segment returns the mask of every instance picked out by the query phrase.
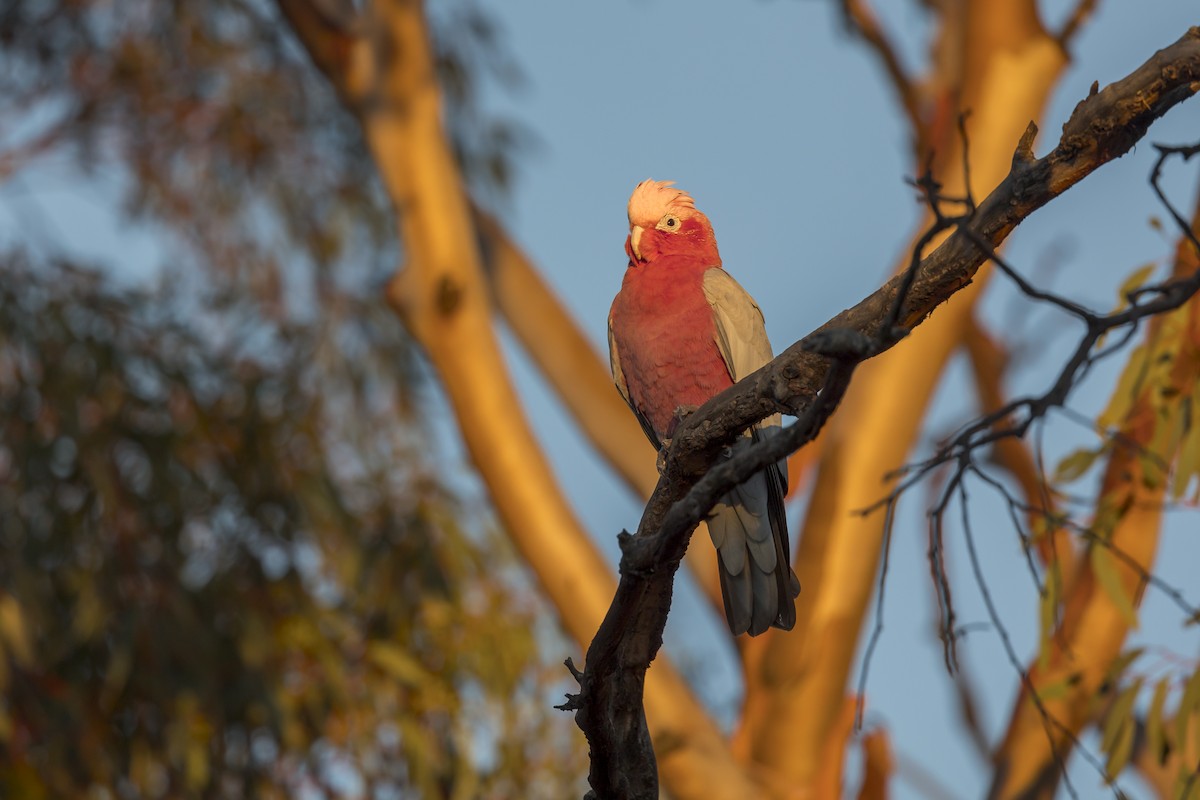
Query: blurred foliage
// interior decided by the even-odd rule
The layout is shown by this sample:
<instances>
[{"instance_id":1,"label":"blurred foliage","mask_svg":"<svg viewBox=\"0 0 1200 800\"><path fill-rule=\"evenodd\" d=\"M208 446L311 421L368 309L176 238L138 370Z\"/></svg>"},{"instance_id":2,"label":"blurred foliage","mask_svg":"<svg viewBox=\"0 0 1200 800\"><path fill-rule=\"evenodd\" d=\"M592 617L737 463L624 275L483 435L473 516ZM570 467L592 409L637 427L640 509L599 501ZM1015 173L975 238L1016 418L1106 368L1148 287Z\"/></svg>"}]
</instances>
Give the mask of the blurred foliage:
<instances>
[{"instance_id":1,"label":"blurred foliage","mask_svg":"<svg viewBox=\"0 0 1200 800\"><path fill-rule=\"evenodd\" d=\"M561 796L567 773L580 774L561 720L545 718L548 667L538 666L534 600L503 578L500 540L460 526L461 510L430 469L427 439L408 415L404 383L367 376L378 363L330 358L312 329L266 326L230 310L221 321L268 346L212 348L186 327L166 320L169 296L116 297L92 274L61 267L31 269L20 257L9 257L0 281L0 756L0 795L78 797L99 786L119 797L290 796L304 786L341 796L419 797L538 796L526 776L544 781L543 796ZM384 338L369 315L343 335L403 341L395 330Z\"/></svg>"},{"instance_id":2,"label":"blurred foliage","mask_svg":"<svg viewBox=\"0 0 1200 800\"><path fill-rule=\"evenodd\" d=\"M541 657L547 612L486 516L457 496L422 388L422 368L379 288L399 259L391 213L354 124L265 0L48 1L0 3L0 183L32 165L100 187L166 258L156 290L118 291L103 275L123 273L22 246L24 231L7 232L0 260L0 797L562 797L586 769L568 717L549 710L550 687L562 674ZM524 133L478 106L481 80L519 81L492 21L468 0L439 5L434 26L457 152L480 195L504 192Z\"/></svg>"},{"instance_id":3,"label":"blurred foliage","mask_svg":"<svg viewBox=\"0 0 1200 800\"><path fill-rule=\"evenodd\" d=\"M223 272L237 272L263 295L279 291L285 262L299 255L319 269L366 259L390 269L396 262L392 214L354 120L345 112L269 0L124 0L110 3L50 0L34 3L0 2L0 180L36 155L71 155L84 176L118 170L127 212L171 225L193 256ZM451 0L433 9L436 50L456 152L477 197L501 196L513 180L513 159L533 138L519 123L481 108L481 86L488 81L515 88L522 77L503 47L495 20L470 0Z\"/></svg>"}]
</instances>

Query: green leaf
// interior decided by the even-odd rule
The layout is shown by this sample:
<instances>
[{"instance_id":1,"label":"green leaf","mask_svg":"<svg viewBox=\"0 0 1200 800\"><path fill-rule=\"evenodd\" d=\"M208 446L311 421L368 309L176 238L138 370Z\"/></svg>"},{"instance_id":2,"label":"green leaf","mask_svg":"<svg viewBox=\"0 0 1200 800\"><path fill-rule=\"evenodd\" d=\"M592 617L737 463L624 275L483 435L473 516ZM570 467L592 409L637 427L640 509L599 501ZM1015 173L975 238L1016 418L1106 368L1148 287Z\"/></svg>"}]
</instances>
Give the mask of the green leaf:
<instances>
[{"instance_id":1,"label":"green leaf","mask_svg":"<svg viewBox=\"0 0 1200 800\"><path fill-rule=\"evenodd\" d=\"M12 595L2 594L0 598L0 645L5 645L17 666L28 667L33 661L33 651L27 625L19 603ZM0 654L4 648L0 646Z\"/></svg>"},{"instance_id":2,"label":"green leaf","mask_svg":"<svg viewBox=\"0 0 1200 800\"><path fill-rule=\"evenodd\" d=\"M1156 490L1162 486L1166 477L1166 466L1156 451L1141 451L1138 455L1142 476L1142 482L1145 487L1152 490Z\"/></svg>"},{"instance_id":3,"label":"green leaf","mask_svg":"<svg viewBox=\"0 0 1200 800\"><path fill-rule=\"evenodd\" d=\"M1129 762L1132 751L1135 728L1131 721L1127 720L1120 726L1118 737L1112 747L1108 752L1108 758L1105 769L1107 779L1111 782L1122 772Z\"/></svg>"},{"instance_id":4,"label":"green leaf","mask_svg":"<svg viewBox=\"0 0 1200 800\"><path fill-rule=\"evenodd\" d=\"M1057 465L1054 476L1054 483L1069 483L1083 476L1091 467L1102 451L1082 448L1074 451L1063 458Z\"/></svg>"},{"instance_id":5,"label":"green leaf","mask_svg":"<svg viewBox=\"0 0 1200 800\"><path fill-rule=\"evenodd\" d=\"M1054 681L1038 688L1037 693L1039 699L1044 702L1061 699L1066 697L1071 688L1079 683L1079 677L1077 673L1067 673Z\"/></svg>"},{"instance_id":6,"label":"green leaf","mask_svg":"<svg viewBox=\"0 0 1200 800\"><path fill-rule=\"evenodd\" d=\"M1102 733L1101 748L1103 752L1112 753L1120 738L1123 734L1123 728L1133 728L1132 711L1134 702L1143 682L1143 678L1139 677L1120 691L1105 718ZM1110 776L1115 776L1116 772L1109 772Z\"/></svg>"},{"instance_id":7,"label":"green leaf","mask_svg":"<svg viewBox=\"0 0 1200 800\"><path fill-rule=\"evenodd\" d=\"M1097 419L1097 424L1102 428L1112 428L1119 427L1126 417L1136 397L1136 393L1145 377L1146 363L1149 348L1143 344L1133 349L1106 408Z\"/></svg>"},{"instance_id":8,"label":"green leaf","mask_svg":"<svg viewBox=\"0 0 1200 800\"><path fill-rule=\"evenodd\" d=\"M1093 571L1101 588L1121 614L1127 624L1132 628L1138 628L1137 614L1131 598L1127 593L1120 579L1113 556L1104 545L1093 544L1090 550L1090 560Z\"/></svg>"},{"instance_id":9,"label":"green leaf","mask_svg":"<svg viewBox=\"0 0 1200 800\"><path fill-rule=\"evenodd\" d=\"M1157 263L1151 262L1140 267L1133 271L1125 280L1118 289L1119 304L1118 309L1122 308L1128 304L1128 294L1144 285L1157 267Z\"/></svg>"},{"instance_id":10,"label":"green leaf","mask_svg":"<svg viewBox=\"0 0 1200 800\"><path fill-rule=\"evenodd\" d=\"M1118 301L1113 313L1123 310L1129 306L1128 294L1143 285L1156 268L1156 263L1149 263L1134 270L1125 280L1118 289ZM1097 340L1096 347L1101 349L1107 340L1107 331Z\"/></svg>"},{"instance_id":11,"label":"green leaf","mask_svg":"<svg viewBox=\"0 0 1200 800\"><path fill-rule=\"evenodd\" d=\"M1163 712L1170 681L1169 677L1163 677L1156 682L1145 726L1147 741L1147 748L1155 763L1161 764L1165 756L1165 733L1163 721Z\"/></svg>"}]
</instances>

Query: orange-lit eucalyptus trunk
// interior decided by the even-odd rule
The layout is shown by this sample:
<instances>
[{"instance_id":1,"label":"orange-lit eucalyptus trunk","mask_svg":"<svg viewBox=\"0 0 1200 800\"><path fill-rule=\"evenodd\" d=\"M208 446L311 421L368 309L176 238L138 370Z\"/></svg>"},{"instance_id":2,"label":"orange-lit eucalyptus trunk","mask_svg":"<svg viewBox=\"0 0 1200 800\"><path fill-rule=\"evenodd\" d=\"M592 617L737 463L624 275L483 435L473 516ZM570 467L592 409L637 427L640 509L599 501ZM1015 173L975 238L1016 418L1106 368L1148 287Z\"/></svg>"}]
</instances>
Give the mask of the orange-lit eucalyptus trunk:
<instances>
[{"instance_id":1,"label":"orange-lit eucalyptus trunk","mask_svg":"<svg viewBox=\"0 0 1200 800\"><path fill-rule=\"evenodd\" d=\"M388 286L388 297L437 370L471 456L510 535L558 610L569 633L583 646L589 642L607 610L616 585L598 551L565 502L521 408L505 366L492 325L492 311L469 202L442 126L441 101L422 5L415 0L392 0L368 3L361 36L332 30L305 0L279 0L285 15L359 120L384 184L395 206L407 264ZM645 697L647 714L663 780L674 798L741 798L756 796L757 788L734 761L721 734L667 659L660 658L647 676Z\"/></svg>"}]
</instances>

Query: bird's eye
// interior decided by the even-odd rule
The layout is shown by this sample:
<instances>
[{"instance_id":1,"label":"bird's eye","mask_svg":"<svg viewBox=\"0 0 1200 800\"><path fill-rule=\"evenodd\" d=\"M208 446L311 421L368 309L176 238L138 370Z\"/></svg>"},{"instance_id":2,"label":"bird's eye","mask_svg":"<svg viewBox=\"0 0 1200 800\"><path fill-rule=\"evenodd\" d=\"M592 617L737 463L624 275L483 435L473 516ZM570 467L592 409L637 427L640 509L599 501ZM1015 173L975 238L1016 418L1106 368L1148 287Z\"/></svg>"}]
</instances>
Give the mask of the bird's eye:
<instances>
[{"instance_id":1,"label":"bird's eye","mask_svg":"<svg viewBox=\"0 0 1200 800\"><path fill-rule=\"evenodd\" d=\"M661 230L670 231L674 231L679 230L681 223L678 217L671 215L667 215L662 218L656 227Z\"/></svg>"}]
</instances>

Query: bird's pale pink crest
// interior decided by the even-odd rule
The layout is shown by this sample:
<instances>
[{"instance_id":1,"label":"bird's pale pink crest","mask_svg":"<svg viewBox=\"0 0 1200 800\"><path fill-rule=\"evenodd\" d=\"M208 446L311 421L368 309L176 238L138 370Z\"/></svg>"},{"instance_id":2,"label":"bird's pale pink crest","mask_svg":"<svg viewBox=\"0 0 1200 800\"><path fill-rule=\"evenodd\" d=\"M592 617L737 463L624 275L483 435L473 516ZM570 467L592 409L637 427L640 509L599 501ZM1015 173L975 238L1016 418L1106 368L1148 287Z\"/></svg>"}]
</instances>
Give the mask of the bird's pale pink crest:
<instances>
[{"instance_id":1,"label":"bird's pale pink crest","mask_svg":"<svg viewBox=\"0 0 1200 800\"><path fill-rule=\"evenodd\" d=\"M666 213L673 212L682 218L698 214L692 197L687 193L674 187L674 181L658 181L647 179L638 184L630 198L628 206L628 214L630 225L653 228Z\"/></svg>"}]
</instances>

